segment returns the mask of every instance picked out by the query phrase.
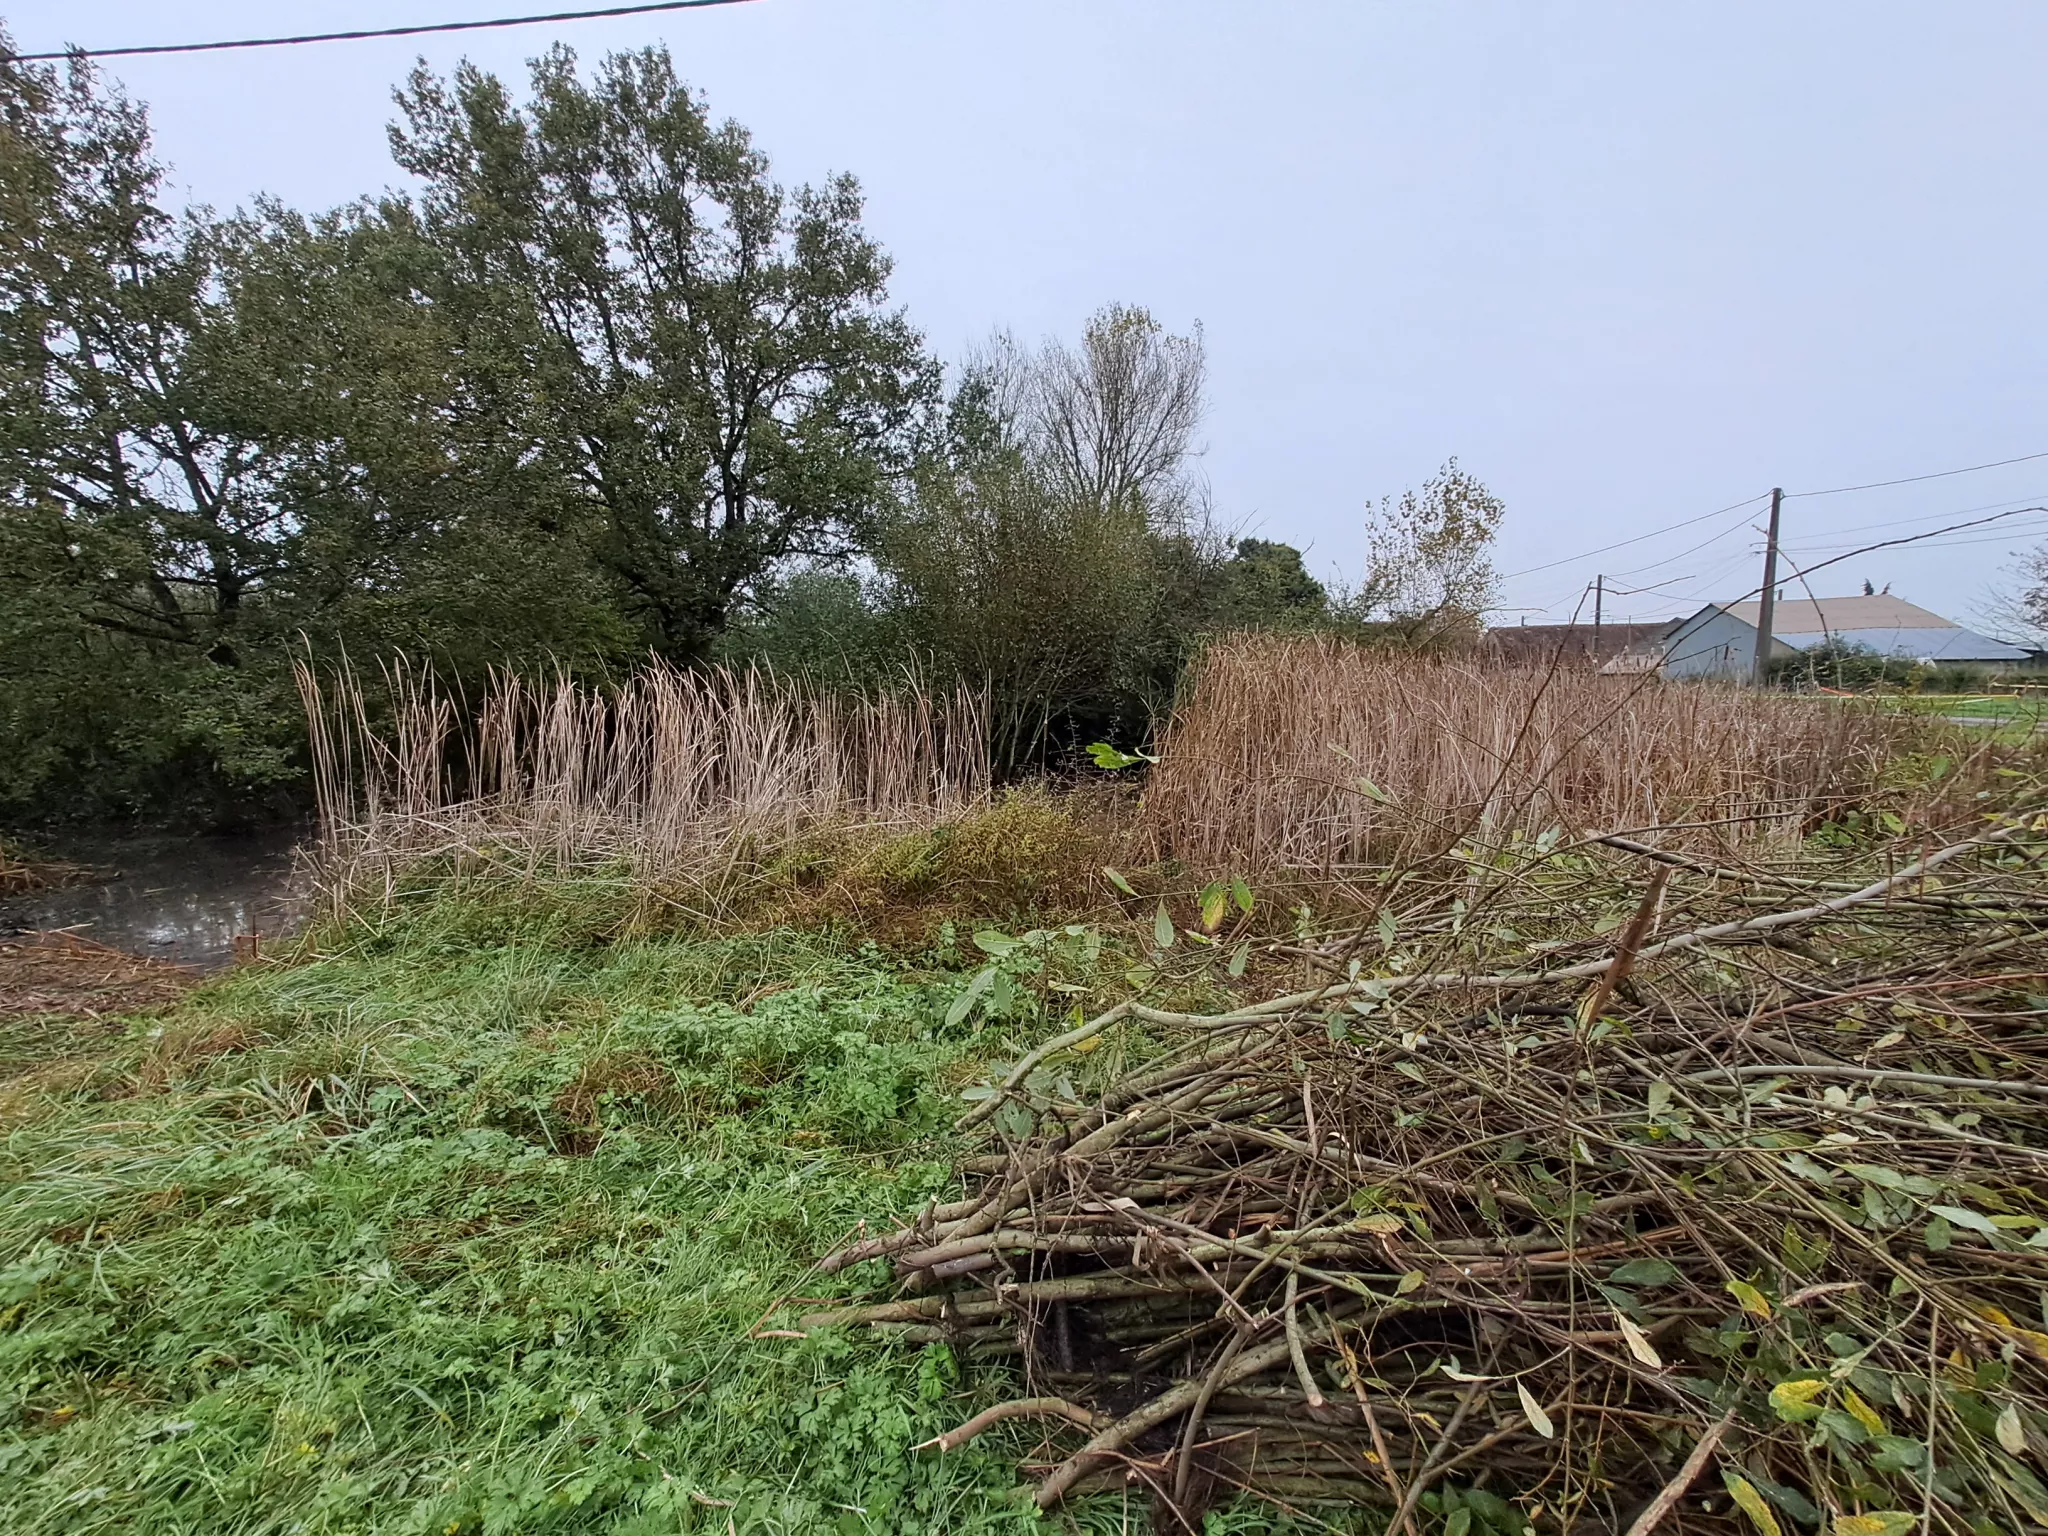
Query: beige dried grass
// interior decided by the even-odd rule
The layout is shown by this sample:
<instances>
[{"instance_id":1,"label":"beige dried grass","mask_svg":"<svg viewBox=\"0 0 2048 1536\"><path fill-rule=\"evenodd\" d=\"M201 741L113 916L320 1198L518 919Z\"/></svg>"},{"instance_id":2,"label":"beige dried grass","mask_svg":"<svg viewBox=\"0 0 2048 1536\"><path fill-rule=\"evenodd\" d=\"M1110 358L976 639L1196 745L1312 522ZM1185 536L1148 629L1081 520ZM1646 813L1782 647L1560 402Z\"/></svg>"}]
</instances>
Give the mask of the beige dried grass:
<instances>
[{"instance_id":1,"label":"beige dried grass","mask_svg":"<svg viewBox=\"0 0 2048 1536\"><path fill-rule=\"evenodd\" d=\"M1798 833L1873 792L1914 731L1910 723L1849 704L1718 687L1441 657L1393 656L1327 637L1237 636L1215 644L1198 664L1185 704L1165 732L1145 802L1145 829L1160 853L1206 869L1309 870L1431 857L1463 839L1487 844L1558 827L1573 832L1665 827L1664 841L1730 848Z\"/></svg>"},{"instance_id":2,"label":"beige dried grass","mask_svg":"<svg viewBox=\"0 0 2048 1536\"><path fill-rule=\"evenodd\" d=\"M689 892L689 901L716 904L737 878L795 838L838 823L912 830L984 802L990 789L986 718L979 698L965 689L941 694L917 685L860 696L817 693L760 670L688 672L653 664L616 688L498 675L475 710L464 710L422 667L388 667L376 698L348 668L324 677L302 664L297 677L309 720L327 887L338 905L393 896L407 873L438 860L460 867L481 860L533 874L618 865L642 892Z\"/></svg>"}]
</instances>

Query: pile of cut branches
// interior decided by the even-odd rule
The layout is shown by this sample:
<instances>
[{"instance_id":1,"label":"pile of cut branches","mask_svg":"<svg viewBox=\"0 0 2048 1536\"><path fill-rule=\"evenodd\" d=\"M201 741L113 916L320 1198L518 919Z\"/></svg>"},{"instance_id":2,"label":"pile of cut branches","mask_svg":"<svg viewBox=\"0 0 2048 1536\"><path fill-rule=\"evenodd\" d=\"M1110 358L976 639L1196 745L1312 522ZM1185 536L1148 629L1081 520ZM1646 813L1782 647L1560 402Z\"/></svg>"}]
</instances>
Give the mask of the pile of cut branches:
<instances>
[{"instance_id":1,"label":"pile of cut branches","mask_svg":"<svg viewBox=\"0 0 2048 1536\"><path fill-rule=\"evenodd\" d=\"M1711 868L1638 839L1605 839L1470 869L1457 912L1407 947L1370 921L1330 956L1326 983L1226 1014L1173 1014L1132 999L1031 1054L967 1118L1000 1136L1001 1150L967 1164L967 1197L828 1256L827 1271L892 1272L895 1295L810 1316L804 1326L868 1325L1021 1367L1023 1394L933 1442L940 1453L1009 1418L1045 1422L1039 1505L1108 1487L1145 1490L1160 1530L1200 1529L1203 1510L1243 1492L1295 1511L1332 1503L1378 1507L1369 1523L1399 1532L1657 1531L2012 1532L2048 1521L2048 894L2048 821L2029 813L1934 849L1865 851L1860 877L1804 866ZM1161 1050L1085 1096L1057 1086L1061 1055L1110 1030L1142 1030Z\"/></svg>"}]
</instances>

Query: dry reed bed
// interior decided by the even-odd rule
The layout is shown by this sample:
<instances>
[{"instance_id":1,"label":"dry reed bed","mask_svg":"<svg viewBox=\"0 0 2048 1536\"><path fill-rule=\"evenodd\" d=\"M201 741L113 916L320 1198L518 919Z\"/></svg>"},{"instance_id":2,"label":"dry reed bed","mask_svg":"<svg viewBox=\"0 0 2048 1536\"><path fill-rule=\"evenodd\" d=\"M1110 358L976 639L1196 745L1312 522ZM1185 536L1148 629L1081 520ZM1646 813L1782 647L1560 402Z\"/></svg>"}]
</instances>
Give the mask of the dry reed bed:
<instances>
[{"instance_id":1,"label":"dry reed bed","mask_svg":"<svg viewBox=\"0 0 2048 1536\"><path fill-rule=\"evenodd\" d=\"M1872 711L1741 690L1457 659L1387 656L1330 638L1244 636L1214 645L1199 664L1185 705L1164 733L1146 799L1147 829L1160 850L1199 868L1321 870L1335 864L1408 861L1442 852L1464 836L1493 842L1558 827L1573 831L1710 824L1681 835L1696 845L1732 846L1801 830L1872 791L1914 724Z\"/></svg>"},{"instance_id":2,"label":"dry reed bed","mask_svg":"<svg viewBox=\"0 0 2048 1536\"><path fill-rule=\"evenodd\" d=\"M843 822L914 828L985 801L989 782L985 716L978 698L964 689L942 695L914 686L863 697L815 694L759 671L683 671L657 663L614 689L499 675L475 709L464 709L423 669L395 666L374 694L350 671L324 677L302 665L297 676L309 721L328 884L340 902L382 891L388 897L406 871L428 861L483 856L537 873L624 861L641 884L680 883L702 889L805 832Z\"/></svg>"},{"instance_id":3,"label":"dry reed bed","mask_svg":"<svg viewBox=\"0 0 2048 1536\"><path fill-rule=\"evenodd\" d=\"M1000 1133L989 1155L966 1163L966 1197L825 1258L827 1272L886 1261L897 1294L805 1318L802 1327L862 1324L1022 1365L1020 1396L932 1443L939 1453L1007 1418L1047 1421L1038 1502L1119 1486L1152 1497L1156 1530L1199 1530L1207 1507L1244 1490L1284 1508L1323 1502L1377 1505L1398 1532L1827 1532L1829 1536L1961 1535L2048 1524L2041 1460L2048 1445L2048 1084L2048 898L2039 876L2048 816L2011 814L1942 848L1869 848L1855 884L1792 861L1712 865L1677 854L1621 855L1602 844L1474 866L1471 880L1415 872L1472 902L1462 923L1357 939L1330 957L1325 985L1214 1016L1174 1015L1132 998L1034 1052L968 1118ZM1060 1086L1133 1026L1170 1048L1090 1092ZM1529 944L1529 907L1578 927L1575 944ZM1597 937L1596 913L1635 914Z\"/></svg>"}]
</instances>

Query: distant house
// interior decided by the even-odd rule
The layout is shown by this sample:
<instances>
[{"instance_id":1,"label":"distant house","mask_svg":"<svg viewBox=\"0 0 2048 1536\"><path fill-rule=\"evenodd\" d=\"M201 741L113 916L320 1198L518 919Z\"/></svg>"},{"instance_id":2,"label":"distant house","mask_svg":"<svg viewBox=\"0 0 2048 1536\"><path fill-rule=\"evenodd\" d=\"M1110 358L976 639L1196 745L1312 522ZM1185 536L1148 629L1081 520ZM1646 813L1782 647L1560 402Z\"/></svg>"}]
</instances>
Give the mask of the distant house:
<instances>
[{"instance_id":1,"label":"distant house","mask_svg":"<svg viewBox=\"0 0 2048 1536\"><path fill-rule=\"evenodd\" d=\"M1913 661L2004 670L2026 662L2027 650L1978 634L1889 593L1827 598L1780 598L1773 609L1771 659L1785 659L1831 642ZM1608 672L1644 671L1653 666L1667 678L1747 677L1756 653L1760 603L1751 601L1707 605L1694 614L1660 627L1656 635L1602 666Z\"/></svg>"},{"instance_id":2,"label":"distant house","mask_svg":"<svg viewBox=\"0 0 2048 1536\"><path fill-rule=\"evenodd\" d=\"M1670 626L1666 622L1651 623L1514 625L1489 629L1483 637L1483 649L1491 658L1509 663L1548 665L1555 659L1560 665L1580 670L1605 667L1627 652L1651 644Z\"/></svg>"}]
</instances>

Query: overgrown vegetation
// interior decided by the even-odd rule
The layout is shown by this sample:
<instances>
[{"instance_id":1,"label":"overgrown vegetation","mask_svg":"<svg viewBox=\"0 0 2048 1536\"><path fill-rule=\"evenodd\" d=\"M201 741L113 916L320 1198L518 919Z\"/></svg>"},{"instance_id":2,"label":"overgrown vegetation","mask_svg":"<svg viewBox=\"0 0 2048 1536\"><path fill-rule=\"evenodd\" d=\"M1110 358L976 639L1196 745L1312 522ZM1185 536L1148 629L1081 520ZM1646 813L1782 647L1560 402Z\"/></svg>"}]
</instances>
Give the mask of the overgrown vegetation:
<instances>
[{"instance_id":1,"label":"overgrown vegetation","mask_svg":"<svg viewBox=\"0 0 2048 1536\"><path fill-rule=\"evenodd\" d=\"M981 1026L945 1022L959 978L940 960L904 961L793 933L580 947L570 934L480 945L500 919L457 897L338 933L297 964L249 969L107 1043L79 1031L8 1062L6 1176L0 1183L0 1379L6 1380L0 1506L9 1530L72 1533L155 1530L361 1532L977 1531L1018 1528L1008 1463L998 1449L937 1461L907 1454L978 1392L941 1348L904 1360L845 1336L751 1337L763 1312L806 1282L810 1259L853 1228L952 1188L944 1134L952 1080L981 1049Z\"/></svg>"},{"instance_id":2,"label":"overgrown vegetation","mask_svg":"<svg viewBox=\"0 0 2048 1536\"><path fill-rule=\"evenodd\" d=\"M2037 869L2048 839L2039 791L2018 774L1947 831L1859 811L1773 858L1684 856L1668 835L1470 839L1457 854L1359 874L1379 908L1286 949L1307 963L1300 990L1195 1015L1141 995L1116 1002L987 1085L962 1123L994 1132L967 1197L833 1252L824 1267L894 1281L877 1299L799 1315L805 1330L857 1325L1020 1365L1016 1398L963 1419L940 1443L964 1447L998 1424L1043 1423L1039 1505L1109 1488L1147 1498L1157 1531L1203 1530L1208 1512L1245 1494L1288 1512L1337 1504L1378 1510L1368 1529L1450 1533L1824 1531L1833 1536L2011 1532L2048 1521L2048 1205L2043 1205L2042 945L2048 922ZM1131 1030L1176 1032L1178 1045L1093 1088L1067 1070ZM1231 904L1220 894L1198 931L1159 924L1156 956L1207 943Z\"/></svg>"},{"instance_id":3,"label":"overgrown vegetation","mask_svg":"<svg viewBox=\"0 0 2048 1536\"><path fill-rule=\"evenodd\" d=\"M0 1510L21 1531L601 1532L998 1531L1032 1527L1035 1477L1070 1529L1377 1530L1405 1502L1419 1535L1602 1529L1719 1423L1720 1467L1665 1529L1729 1532L1732 1498L1868 1536L1920 1491L1945 1533L2029 1510L2040 1385L2021 1293L2039 1284L2031 1082L2039 840L2026 757L1994 744L1963 760L1918 719L1814 712L1809 701L1645 687L1579 696L1443 663L1433 711L1397 708L1370 656L1296 640L1286 687L1371 678L1383 713L1335 740L1344 790L1374 808L1355 839L1318 790L1263 801L1260 844L1201 845L1176 773L1249 797L1290 771L1216 759L1218 731L1169 733L1141 814L1127 792L991 791L975 773L949 780L941 711L902 695L871 713L738 676L648 678L624 695L507 683L469 728L414 674L389 721L351 703L324 727L338 901L299 957L255 965L123 1026L33 1013L8 1029L0 1213ZM1631 811L1643 805L1759 810L1750 832L1627 823L1603 843L1572 822ZM1968 846L1912 870L1948 827ZM1492 768L1436 781L1472 753Z\"/></svg>"},{"instance_id":4,"label":"overgrown vegetation","mask_svg":"<svg viewBox=\"0 0 2048 1536\"><path fill-rule=\"evenodd\" d=\"M1868 646L1831 639L1798 654L1772 662L1771 681L1777 686L1798 689L1822 688L1840 692L1952 695L1980 692L1993 677L1992 669L1982 666L1931 663L1904 656L1882 654ZM2010 681L2033 681L2031 674L2013 674Z\"/></svg>"},{"instance_id":5,"label":"overgrown vegetation","mask_svg":"<svg viewBox=\"0 0 2048 1536\"><path fill-rule=\"evenodd\" d=\"M1356 595L1331 599L1289 545L1223 536L1193 466L1206 382L1200 335L1174 335L1140 307L1106 306L1075 345L995 343L955 371L951 386L888 290L889 260L865 229L853 179L785 189L743 127L715 119L660 49L608 57L588 72L562 49L534 62L526 95L479 69L415 74L399 93L393 155L416 187L313 216L266 201L232 215L173 206L144 112L84 62L0 69L0 757L0 818L267 815L304 803L309 772L292 685L296 659L426 662L457 692L483 693L498 672L616 681L646 664L762 663L817 684L873 693L913 669L938 689L962 686L988 702L997 770L1008 777L1060 766L1091 739L1143 740L1201 639L1221 629L1403 620L1409 629L1461 633L1484 603L1498 502L1456 469L1380 511L1374 568Z\"/></svg>"},{"instance_id":6,"label":"overgrown vegetation","mask_svg":"<svg viewBox=\"0 0 2048 1536\"><path fill-rule=\"evenodd\" d=\"M84 871L72 864L40 855L20 843L0 836L0 897L22 894L68 883L82 876Z\"/></svg>"},{"instance_id":7,"label":"overgrown vegetation","mask_svg":"<svg viewBox=\"0 0 2048 1536\"><path fill-rule=\"evenodd\" d=\"M1146 800L1146 823L1157 846L1198 866L1301 870L1426 861L1476 836L1484 842L1545 832L1668 827L1673 841L1725 849L1800 835L1883 793L1901 758L1964 755L1931 722L1853 705L1835 708L1728 687L1664 685L1649 677L1607 678L1589 672L1507 667L1458 658L1395 657L1332 637L1247 636L1210 648L1193 674L1187 704L1164 734Z\"/></svg>"}]
</instances>

